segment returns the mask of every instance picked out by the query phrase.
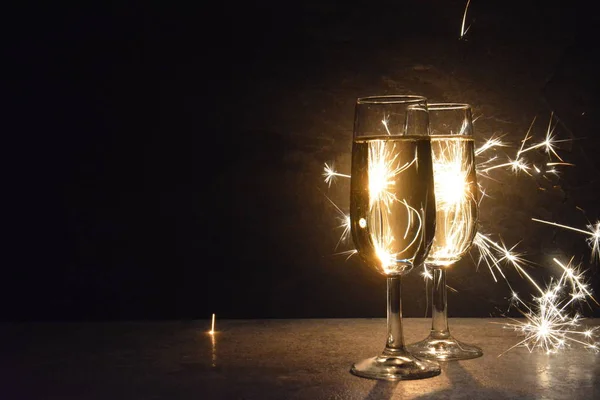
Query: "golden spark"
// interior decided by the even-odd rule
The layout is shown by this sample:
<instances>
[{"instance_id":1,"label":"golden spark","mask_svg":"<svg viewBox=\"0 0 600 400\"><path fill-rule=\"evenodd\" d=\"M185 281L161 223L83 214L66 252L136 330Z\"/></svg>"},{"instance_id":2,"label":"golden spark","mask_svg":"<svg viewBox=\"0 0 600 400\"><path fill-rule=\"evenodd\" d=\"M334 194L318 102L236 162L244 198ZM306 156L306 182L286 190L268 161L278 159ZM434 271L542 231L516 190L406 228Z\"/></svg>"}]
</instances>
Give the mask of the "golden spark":
<instances>
[{"instance_id":1,"label":"golden spark","mask_svg":"<svg viewBox=\"0 0 600 400\"><path fill-rule=\"evenodd\" d=\"M466 145L462 137L458 137L431 138L434 179L434 187L436 202L436 216L437 224L436 229L444 233L436 235L427 259L439 264L451 264L467 250L471 243L476 229L476 223L478 196L475 172L473 168L473 148Z\"/></svg>"},{"instance_id":2,"label":"golden spark","mask_svg":"<svg viewBox=\"0 0 600 400\"><path fill-rule=\"evenodd\" d=\"M515 174L519 172L523 172L530 176L532 175L529 171L530 167L525 159L518 157L519 158L512 159L508 158L508 162L496 165L482 169L480 172L484 173L484 174L492 170L500 168L509 167Z\"/></svg>"},{"instance_id":3,"label":"golden spark","mask_svg":"<svg viewBox=\"0 0 600 400\"><path fill-rule=\"evenodd\" d=\"M333 162L330 167L327 163L325 163L323 175L325 178L325 184L326 182L330 188L330 186L337 176L338 177L350 178L350 175L338 173L335 169Z\"/></svg>"},{"instance_id":4,"label":"golden spark","mask_svg":"<svg viewBox=\"0 0 600 400\"><path fill-rule=\"evenodd\" d=\"M475 198L477 193L472 193L470 178L472 174L470 165L468 161L469 158L465 148L459 142L444 139L435 141L435 150L433 153L433 166L435 181L436 208L446 211L454 210L458 206L465 205L465 198ZM459 213L461 216L465 213Z\"/></svg>"},{"instance_id":5,"label":"golden spark","mask_svg":"<svg viewBox=\"0 0 600 400\"><path fill-rule=\"evenodd\" d=\"M572 259L566 266L555 258L554 260L563 270L561 277L556 281L551 281L547 288L538 296L533 298L534 302L530 305L520 299L518 295L513 292L512 300L518 310L525 318L525 322L510 318L512 323L503 324L505 328L510 328L517 332L523 339L499 355L500 356L517 347L526 347L530 352L539 349L548 354L552 354L572 345L581 345L585 348L598 351L600 346L596 340L596 332L600 327L586 328L579 322L583 319L577 313L570 315L570 306L575 302L591 296L586 284L582 280L582 273L579 268L571 266ZM570 283L570 293L564 289Z\"/></svg>"},{"instance_id":6,"label":"golden spark","mask_svg":"<svg viewBox=\"0 0 600 400\"><path fill-rule=\"evenodd\" d=\"M398 155L394 150L396 146L389 147L384 140L375 140L370 142L368 151L369 155L368 173L369 181L368 185L370 214L370 221L365 221L365 226L371 226L371 236L377 257L381 262L381 267L385 273L390 273L396 265L397 255L412 247L421 234L422 228L422 218L418 210L409 205L405 199L399 200L393 191L398 176L418 161L416 152L411 161L400 165L397 159ZM407 223L404 240L409 233L410 228L416 223L419 227L415 230L415 235L404 249L397 251L391 250L394 239L389 221L392 216L390 206L395 202L403 204L407 213ZM385 120L381 122L387 127Z\"/></svg>"},{"instance_id":7,"label":"golden spark","mask_svg":"<svg viewBox=\"0 0 600 400\"><path fill-rule=\"evenodd\" d=\"M559 265L564 271L563 276L564 278L569 280L572 286L573 290L571 296L575 299L581 299L587 297L591 298L597 305L600 305L596 299L592 295L589 289L589 284L585 280L584 271L581 270L580 265L576 266L571 266L574 258L572 256L567 265L565 265L555 258L552 260Z\"/></svg>"},{"instance_id":8,"label":"golden spark","mask_svg":"<svg viewBox=\"0 0 600 400\"><path fill-rule=\"evenodd\" d=\"M340 243L348 241L351 231L350 216L342 211L329 197L325 195L326 199L332 204L338 214L338 219L340 222L338 228L342 228L343 230L334 249L336 249L339 247Z\"/></svg>"},{"instance_id":9,"label":"golden spark","mask_svg":"<svg viewBox=\"0 0 600 400\"><path fill-rule=\"evenodd\" d=\"M463 15L463 16L460 33L460 39L463 39L470 27L470 26L465 29L466 20L468 8L469 8L470 0L467 0L467 1Z\"/></svg>"},{"instance_id":10,"label":"golden spark","mask_svg":"<svg viewBox=\"0 0 600 400\"><path fill-rule=\"evenodd\" d=\"M591 254L592 260L600 261L600 221L596 221L596 223L587 225L588 230L579 229L574 227L553 222L543 220L535 218L531 218L533 221L542 223L586 234L590 236L586 241L591 249Z\"/></svg>"},{"instance_id":11,"label":"golden spark","mask_svg":"<svg viewBox=\"0 0 600 400\"><path fill-rule=\"evenodd\" d=\"M397 177L417 162L417 156L416 149L412 160L402 163L398 159L399 155L396 151L396 145L383 140L374 140L369 142L368 153L369 160L368 167L368 183L370 216L369 221L364 220L358 221L359 225L364 228L370 226L370 233L375 253L380 262L384 272L389 273L397 266L397 256L413 246L421 235L423 222L421 212L408 204L406 200L397 198L394 189ZM407 224L403 239L407 244L404 249L399 250L394 248L393 244L395 240L393 236L391 226L388 220L392 217L390 208L393 203L398 203L404 206L407 214L406 220ZM351 231L350 217L345 213L326 196L337 210L343 231L336 246L349 238ZM329 184L336 177L350 178L350 175L338 173L332 165L325 163L324 172L325 182ZM390 133L386 117L381 122L389 135ZM348 258L357 253L354 249L338 254L348 254ZM414 237L406 238L414 232Z\"/></svg>"},{"instance_id":12,"label":"golden spark","mask_svg":"<svg viewBox=\"0 0 600 400\"><path fill-rule=\"evenodd\" d=\"M404 234L404 240L409 234L412 226L416 224L418 227L414 231L414 235L404 248L394 252L393 245L395 239L392 233L388 219L392 216L387 210L387 206L376 205L377 211L373 212L370 225L374 228L371 231L371 237L377 258L381 261L381 267L386 274L395 272L397 265L397 255L403 253L411 247L421 236L422 226L423 222L420 212L408 204L406 200L402 200L398 202L403 204L407 213L406 226L406 230Z\"/></svg>"},{"instance_id":13,"label":"golden spark","mask_svg":"<svg viewBox=\"0 0 600 400\"><path fill-rule=\"evenodd\" d=\"M553 135L556 125L557 124L552 125L554 118L554 113L552 112L550 116L549 123L546 132L545 140L536 144L534 144L525 149L522 147L519 151L518 155L522 154L528 151L539 148L544 148L545 152L550 156L553 155L559 160L564 163L564 161L559 155L556 151L556 147L555 144L559 142L565 142L571 140L557 140ZM523 145L524 144L527 139L523 140Z\"/></svg>"},{"instance_id":14,"label":"golden spark","mask_svg":"<svg viewBox=\"0 0 600 400\"><path fill-rule=\"evenodd\" d=\"M347 256L346 259L347 260L353 256L354 255L358 254L358 250L354 249L350 249L342 252L334 253L338 255L343 255Z\"/></svg>"},{"instance_id":15,"label":"golden spark","mask_svg":"<svg viewBox=\"0 0 600 400\"><path fill-rule=\"evenodd\" d=\"M520 276L528 280L542 293L542 290L531 276L525 271L525 266L532 264L522 256L524 255L513 250L518 244L508 248L503 241L497 242L493 240L488 236L478 231L472 245L478 250L479 256L478 265L484 262L488 267L495 282L498 281L494 272L495 271L501 275L510 288L510 284L502 268L502 264L507 264L513 267Z\"/></svg>"},{"instance_id":16,"label":"golden spark","mask_svg":"<svg viewBox=\"0 0 600 400\"><path fill-rule=\"evenodd\" d=\"M515 250L518 244L508 247L502 240L496 241L486 234L477 231L473 244L479 255L477 265L486 264L495 282L498 274L505 280L512 292L512 303L525 318L525 322L513 319L511 323L504 324L505 328L510 328L525 337L503 353L520 346L525 347L531 352L538 349L550 354L575 344L596 351L600 350L600 345L596 340L596 334L599 327L585 328L578 313L571 314L573 306L589 299L600 305L592 295L591 290L580 267L572 265L573 257L566 265L557 259L552 259L564 271L558 280L551 280L549 285L544 289L528 274L525 268L532 264L520 253ZM557 166L574 166L563 160L558 153L557 143L566 141L556 139L552 113L544 140L538 143L530 143L534 136L531 132L537 118L533 119L516 153L505 162L497 162L501 159L494 155L476 165L477 175L490 179L488 172L496 169L505 168L514 173L523 172L532 177L532 173L558 175ZM369 171L370 181L371 206L380 207L380 224L385 217L389 204L396 201L404 204L409 214L420 216L416 209L411 210L405 200L398 200L391 189L395 183L395 177L417 160L399 166L396 159L381 146L376 145L368 151L374 161ZM451 207L464 196L471 195L463 189L465 176L458 173L460 164L447 163L438 174L448 174L448 178L437 181L436 193L446 193L440 196L439 208ZM532 304L525 303L512 289L505 273L505 266L511 266L537 290ZM535 221L583 233L589 236L587 241L591 248L593 258L600 259L600 221L587 225L587 230L533 218ZM392 265L395 261L394 254L389 250L394 238L380 228L373 237L377 254L383 265ZM482 158L488 150L509 146L497 136L492 136L475 150L475 155ZM530 163L523 155L536 149L543 150L550 159L543 164ZM325 163L325 182L329 184L337 177L350 178L350 175L337 173L333 167ZM344 229L339 242L348 239L350 218L336 206ZM425 267L421 274L426 281L433 277ZM461 37L465 35L464 23L469 4L468 0L463 19ZM485 188L480 186L480 202L485 196ZM358 252L353 249L341 253L351 256ZM447 159L459 158L458 154ZM387 129L385 118L382 122Z\"/></svg>"},{"instance_id":17,"label":"golden spark","mask_svg":"<svg viewBox=\"0 0 600 400\"><path fill-rule=\"evenodd\" d=\"M410 167L417 161L417 153L411 161L399 166L397 160L398 154L391 156L395 145L391 149L387 148L384 140L375 140L369 143L369 157L370 161L368 167L369 185L370 205L372 208L374 204L380 202L386 206L395 201L399 201L390 189L396 183L395 178Z\"/></svg>"},{"instance_id":18,"label":"golden spark","mask_svg":"<svg viewBox=\"0 0 600 400\"><path fill-rule=\"evenodd\" d=\"M336 250L341 243L349 241L351 230L351 225L350 215L341 210L328 196L325 196L329 202L333 205L338 215L338 219L341 223L338 227L343 229L341 234L335 247ZM325 163L323 176L325 176L325 182L330 183L333 176L337 177L350 178L351 176L347 174L338 173L333 167L333 162L330 167L327 163ZM350 250L334 253L337 255L342 255L347 256L346 260L358 253L356 249L350 249Z\"/></svg>"},{"instance_id":19,"label":"golden spark","mask_svg":"<svg viewBox=\"0 0 600 400\"><path fill-rule=\"evenodd\" d=\"M423 270L421 273L421 277L422 275L425 280L432 280L433 278L433 276L430 271L424 263L423 265Z\"/></svg>"},{"instance_id":20,"label":"golden spark","mask_svg":"<svg viewBox=\"0 0 600 400\"><path fill-rule=\"evenodd\" d=\"M514 157L507 157L507 163L494 164L499 158L495 156L477 164L477 170L482 176L487 177L490 171L501 168L508 168L515 174L522 172L532 177L532 170L538 174L550 174L558 176L559 172L555 167L558 166L574 166L574 164L566 162L561 158L557 151L558 150L557 143L570 141L572 139L567 139L559 140L554 133L556 125L553 111L550 115L548 126L547 126L544 140L538 143L531 144L527 147L524 146L533 138L532 130L537 117L534 117L524 137L521 141L521 144ZM529 162L523 155L535 149L543 149L550 159L550 161L544 163L543 167L538 166ZM489 140L476 150L476 155L480 155L491 148ZM558 161L551 160L555 157Z\"/></svg>"},{"instance_id":21,"label":"golden spark","mask_svg":"<svg viewBox=\"0 0 600 400\"><path fill-rule=\"evenodd\" d=\"M498 138L492 136L492 137L488 139L479 147L475 150L475 155L478 156L485 152L485 151L498 147L505 147L508 145L507 144L503 142Z\"/></svg>"},{"instance_id":22,"label":"golden spark","mask_svg":"<svg viewBox=\"0 0 600 400\"><path fill-rule=\"evenodd\" d=\"M216 316L213 312L212 316L211 329L208 333L211 335L214 335L215 333L215 320Z\"/></svg>"},{"instance_id":23,"label":"golden spark","mask_svg":"<svg viewBox=\"0 0 600 400\"><path fill-rule=\"evenodd\" d=\"M370 213L371 217L369 222L364 221L365 226L369 225L373 227L371 231L371 237L377 257L380 261L382 269L386 274L392 272L397 266L397 255L402 253L414 245L421 235L423 222L420 212L413 207L404 199L398 199L392 190L396 183L396 177L408 169L417 162L417 155L416 150L412 160L400 165L397 159L399 155L395 150L396 145L392 144L391 149L385 140L374 140L369 142L368 155L369 159L368 168L368 184ZM407 222L404 240L408 236L410 229L417 222L419 227L414 231L414 236L404 249L394 252L391 247L395 239L392 233L391 224L387 221L391 216L390 205L395 202L403 204L407 213ZM386 117L381 121L390 136Z\"/></svg>"},{"instance_id":24,"label":"golden spark","mask_svg":"<svg viewBox=\"0 0 600 400\"><path fill-rule=\"evenodd\" d=\"M388 135L391 135L390 130L389 132L388 122L387 118L385 118L381 121L385 128Z\"/></svg>"}]
</instances>

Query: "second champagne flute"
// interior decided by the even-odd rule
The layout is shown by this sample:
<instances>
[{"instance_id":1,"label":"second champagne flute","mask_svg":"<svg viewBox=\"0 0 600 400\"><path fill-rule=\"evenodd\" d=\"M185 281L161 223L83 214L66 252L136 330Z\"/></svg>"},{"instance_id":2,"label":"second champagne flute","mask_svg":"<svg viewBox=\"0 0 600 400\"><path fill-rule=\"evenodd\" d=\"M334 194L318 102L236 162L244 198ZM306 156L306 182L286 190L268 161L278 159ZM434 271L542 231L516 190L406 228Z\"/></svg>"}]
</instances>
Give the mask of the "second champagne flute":
<instances>
[{"instance_id":1,"label":"second champagne flute","mask_svg":"<svg viewBox=\"0 0 600 400\"><path fill-rule=\"evenodd\" d=\"M483 354L481 348L458 341L450 334L447 317L446 270L464 256L471 246L476 234L478 215L478 189L476 177L471 108L469 104L441 103L431 103L429 107L431 140L436 204L436 230L433 243L425 263L432 274L432 326L429 336L420 342L409 345L409 350L418 357L443 361L477 358Z\"/></svg>"}]
</instances>

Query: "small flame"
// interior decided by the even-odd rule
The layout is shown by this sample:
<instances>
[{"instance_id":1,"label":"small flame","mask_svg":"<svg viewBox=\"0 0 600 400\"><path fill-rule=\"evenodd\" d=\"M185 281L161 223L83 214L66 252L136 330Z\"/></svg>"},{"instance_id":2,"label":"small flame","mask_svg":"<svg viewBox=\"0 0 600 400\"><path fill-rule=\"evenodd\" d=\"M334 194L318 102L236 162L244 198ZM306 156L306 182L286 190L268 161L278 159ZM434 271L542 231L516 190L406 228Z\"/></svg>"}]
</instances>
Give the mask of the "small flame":
<instances>
[{"instance_id":1,"label":"small flame","mask_svg":"<svg viewBox=\"0 0 600 400\"><path fill-rule=\"evenodd\" d=\"M208 333L211 335L214 335L215 333L215 322L216 316L213 312L212 316L211 329Z\"/></svg>"}]
</instances>

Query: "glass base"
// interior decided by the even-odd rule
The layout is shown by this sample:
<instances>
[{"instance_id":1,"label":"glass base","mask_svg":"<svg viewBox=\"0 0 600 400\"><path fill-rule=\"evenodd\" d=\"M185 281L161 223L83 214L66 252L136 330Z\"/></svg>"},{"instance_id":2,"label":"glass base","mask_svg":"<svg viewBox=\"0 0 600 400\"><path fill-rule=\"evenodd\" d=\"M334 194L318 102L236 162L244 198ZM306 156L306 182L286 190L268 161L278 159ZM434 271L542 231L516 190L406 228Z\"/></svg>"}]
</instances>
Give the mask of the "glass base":
<instances>
[{"instance_id":1,"label":"glass base","mask_svg":"<svg viewBox=\"0 0 600 400\"><path fill-rule=\"evenodd\" d=\"M421 360L404 351L396 353L385 351L382 355L366 359L354 364L350 371L354 375L366 378L392 381L422 379L436 376L440 374L441 370L439 364L435 362L426 360Z\"/></svg>"},{"instance_id":2,"label":"glass base","mask_svg":"<svg viewBox=\"0 0 600 400\"><path fill-rule=\"evenodd\" d=\"M483 355L483 351L478 347L460 342L451 336L448 336L444 338L436 338L431 335L424 340L407 346L409 351L416 356L425 359L441 361L446 361L470 359L479 357Z\"/></svg>"}]
</instances>

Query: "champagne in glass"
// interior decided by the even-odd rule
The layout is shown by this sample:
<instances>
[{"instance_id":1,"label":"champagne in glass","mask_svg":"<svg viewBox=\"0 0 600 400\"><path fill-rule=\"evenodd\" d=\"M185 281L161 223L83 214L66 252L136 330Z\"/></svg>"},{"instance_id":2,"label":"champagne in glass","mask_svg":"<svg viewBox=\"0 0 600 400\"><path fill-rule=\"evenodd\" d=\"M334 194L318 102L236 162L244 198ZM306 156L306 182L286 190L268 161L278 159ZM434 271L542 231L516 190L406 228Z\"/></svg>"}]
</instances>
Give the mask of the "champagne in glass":
<instances>
[{"instance_id":1,"label":"champagne in glass","mask_svg":"<svg viewBox=\"0 0 600 400\"><path fill-rule=\"evenodd\" d=\"M406 351L403 338L400 294L401 284L400 277L410 271L415 265L423 262L432 243L435 229L435 201L426 98L418 96L374 96L359 98L356 105L352 162L350 212L352 237L359 255L366 264L376 269L387 278L387 342L381 355L366 359L353 365L351 371L355 375L368 378L389 380L420 379L438 375L441 369L437 363L416 358Z\"/></svg>"},{"instance_id":2,"label":"champagne in glass","mask_svg":"<svg viewBox=\"0 0 600 400\"><path fill-rule=\"evenodd\" d=\"M429 105L431 138L436 204L436 231L431 249L426 259L426 267L431 270L433 278L432 289L432 327L429 336L425 339L409 346L410 351L419 357L444 361L474 358L481 356L483 352L478 347L460 342L451 336L448 326L447 311L446 270L463 257L470 248L476 234L478 214L478 190L476 176L471 110L468 104L438 103Z\"/></svg>"},{"instance_id":3,"label":"champagne in glass","mask_svg":"<svg viewBox=\"0 0 600 400\"><path fill-rule=\"evenodd\" d=\"M432 205L434 189L431 179L432 169L430 160L431 146L429 136L407 136L393 137L385 136L356 140L353 145L352 164L351 217L353 240L361 258L368 264L377 268L382 274L389 275L407 273L413 268L416 259L423 259L432 241L425 233L432 230L431 226L432 218L426 222L424 210Z\"/></svg>"}]
</instances>

